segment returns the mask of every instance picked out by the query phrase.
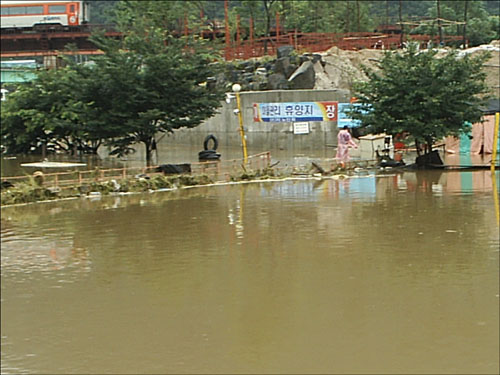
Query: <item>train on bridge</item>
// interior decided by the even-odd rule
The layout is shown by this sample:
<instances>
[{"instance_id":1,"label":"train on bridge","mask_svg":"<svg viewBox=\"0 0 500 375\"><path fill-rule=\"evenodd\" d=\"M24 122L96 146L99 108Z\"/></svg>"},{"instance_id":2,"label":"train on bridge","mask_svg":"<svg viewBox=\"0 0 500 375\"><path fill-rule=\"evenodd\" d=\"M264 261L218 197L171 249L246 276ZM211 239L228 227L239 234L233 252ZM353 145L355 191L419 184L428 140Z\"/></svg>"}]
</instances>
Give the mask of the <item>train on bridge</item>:
<instances>
[{"instance_id":1,"label":"train on bridge","mask_svg":"<svg viewBox=\"0 0 500 375\"><path fill-rule=\"evenodd\" d=\"M11 30L17 32L25 30L43 31L46 30L66 30L72 27L77 27L87 24L89 15L88 1L76 0L65 1L61 0L2 0L1 5L1 27L2 33Z\"/></svg>"}]
</instances>

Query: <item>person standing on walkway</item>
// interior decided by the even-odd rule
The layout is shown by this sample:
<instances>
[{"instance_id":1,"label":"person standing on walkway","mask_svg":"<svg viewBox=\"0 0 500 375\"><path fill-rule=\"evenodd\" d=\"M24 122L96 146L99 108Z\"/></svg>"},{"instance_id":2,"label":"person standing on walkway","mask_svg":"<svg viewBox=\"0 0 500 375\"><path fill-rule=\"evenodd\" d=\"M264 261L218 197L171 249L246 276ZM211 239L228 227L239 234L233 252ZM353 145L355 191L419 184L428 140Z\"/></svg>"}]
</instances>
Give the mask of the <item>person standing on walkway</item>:
<instances>
[{"instance_id":1,"label":"person standing on walkway","mask_svg":"<svg viewBox=\"0 0 500 375\"><path fill-rule=\"evenodd\" d=\"M354 142L352 137L347 126L343 126L345 127L339 131L338 136L338 141L337 148L336 159L340 160L342 164L346 165L344 164L350 159L349 152L349 147L358 148L357 144Z\"/></svg>"}]
</instances>

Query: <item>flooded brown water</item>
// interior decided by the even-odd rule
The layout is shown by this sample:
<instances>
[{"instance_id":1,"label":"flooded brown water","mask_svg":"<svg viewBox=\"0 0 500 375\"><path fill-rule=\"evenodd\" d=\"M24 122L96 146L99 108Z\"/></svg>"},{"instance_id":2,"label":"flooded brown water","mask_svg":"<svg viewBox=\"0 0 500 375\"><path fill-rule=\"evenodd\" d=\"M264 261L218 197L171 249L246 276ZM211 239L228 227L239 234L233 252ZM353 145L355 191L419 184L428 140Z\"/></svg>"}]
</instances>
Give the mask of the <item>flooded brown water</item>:
<instances>
[{"instance_id":1,"label":"flooded brown water","mask_svg":"<svg viewBox=\"0 0 500 375\"><path fill-rule=\"evenodd\" d=\"M499 187L498 172L494 181L489 171L469 172L422 172L343 179L284 181L210 187L159 193L46 203L1 209L1 333L2 373L119 373L332 373L418 373L491 374L499 372L499 232L494 184Z\"/></svg>"}]
</instances>

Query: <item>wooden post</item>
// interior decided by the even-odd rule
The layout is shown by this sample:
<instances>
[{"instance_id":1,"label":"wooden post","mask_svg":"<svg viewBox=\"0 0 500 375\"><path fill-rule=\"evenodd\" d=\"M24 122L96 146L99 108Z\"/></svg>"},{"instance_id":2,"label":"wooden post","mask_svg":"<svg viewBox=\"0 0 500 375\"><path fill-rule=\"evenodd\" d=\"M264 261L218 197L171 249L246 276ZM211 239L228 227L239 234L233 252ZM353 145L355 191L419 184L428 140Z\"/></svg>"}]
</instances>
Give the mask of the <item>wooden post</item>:
<instances>
[{"instance_id":1,"label":"wooden post","mask_svg":"<svg viewBox=\"0 0 500 375\"><path fill-rule=\"evenodd\" d=\"M249 34L250 42L253 48L254 38L254 24L253 19L254 18L250 17L249 22Z\"/></svg>"},{"instance_id":2,"label":"wooden post","mask_svg":"<svg viewBox=\"0 0 500 375\"><path fill-rule=\"evenodd\" d=\"M240 16L238 13L236 21L236 46L239 47L240 45Z\"/></svg>"},{"instance_id":3,"label":"wooden post","mask_svg":"<svg viewBox=\"0 0 500 375\"><path fill-rule=\"evenodd\" d=\"M280 21L279 12L276 12L276 46L278 46L280 33Z\"/></svg>"}]
</instances>

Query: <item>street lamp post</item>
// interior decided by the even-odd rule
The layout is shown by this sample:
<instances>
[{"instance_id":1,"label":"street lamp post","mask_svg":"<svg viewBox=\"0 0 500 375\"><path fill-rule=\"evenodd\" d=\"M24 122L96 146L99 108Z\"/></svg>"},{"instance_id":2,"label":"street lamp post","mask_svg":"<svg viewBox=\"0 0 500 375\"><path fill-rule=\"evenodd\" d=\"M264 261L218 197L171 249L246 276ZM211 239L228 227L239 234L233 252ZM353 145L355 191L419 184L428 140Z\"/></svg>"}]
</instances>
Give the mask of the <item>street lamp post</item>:
<instances>
[{"instance_id":1,"label":"street lamp post","mask_svg":"<svg viewBox=\"0 0 500 375\"><path fill-rule=\"evenodd\" d=\"M240 94L241 86L240 85L236 83L237 84L233 84L232 89L236 96L237 106L237 111L239 123L240 136L242 142L243 156L244 163L246 166L248 157L247 154L247 150L246 141L243 124L243 118L241 109L241 105Z\"/></svg>"}]
</instances>

